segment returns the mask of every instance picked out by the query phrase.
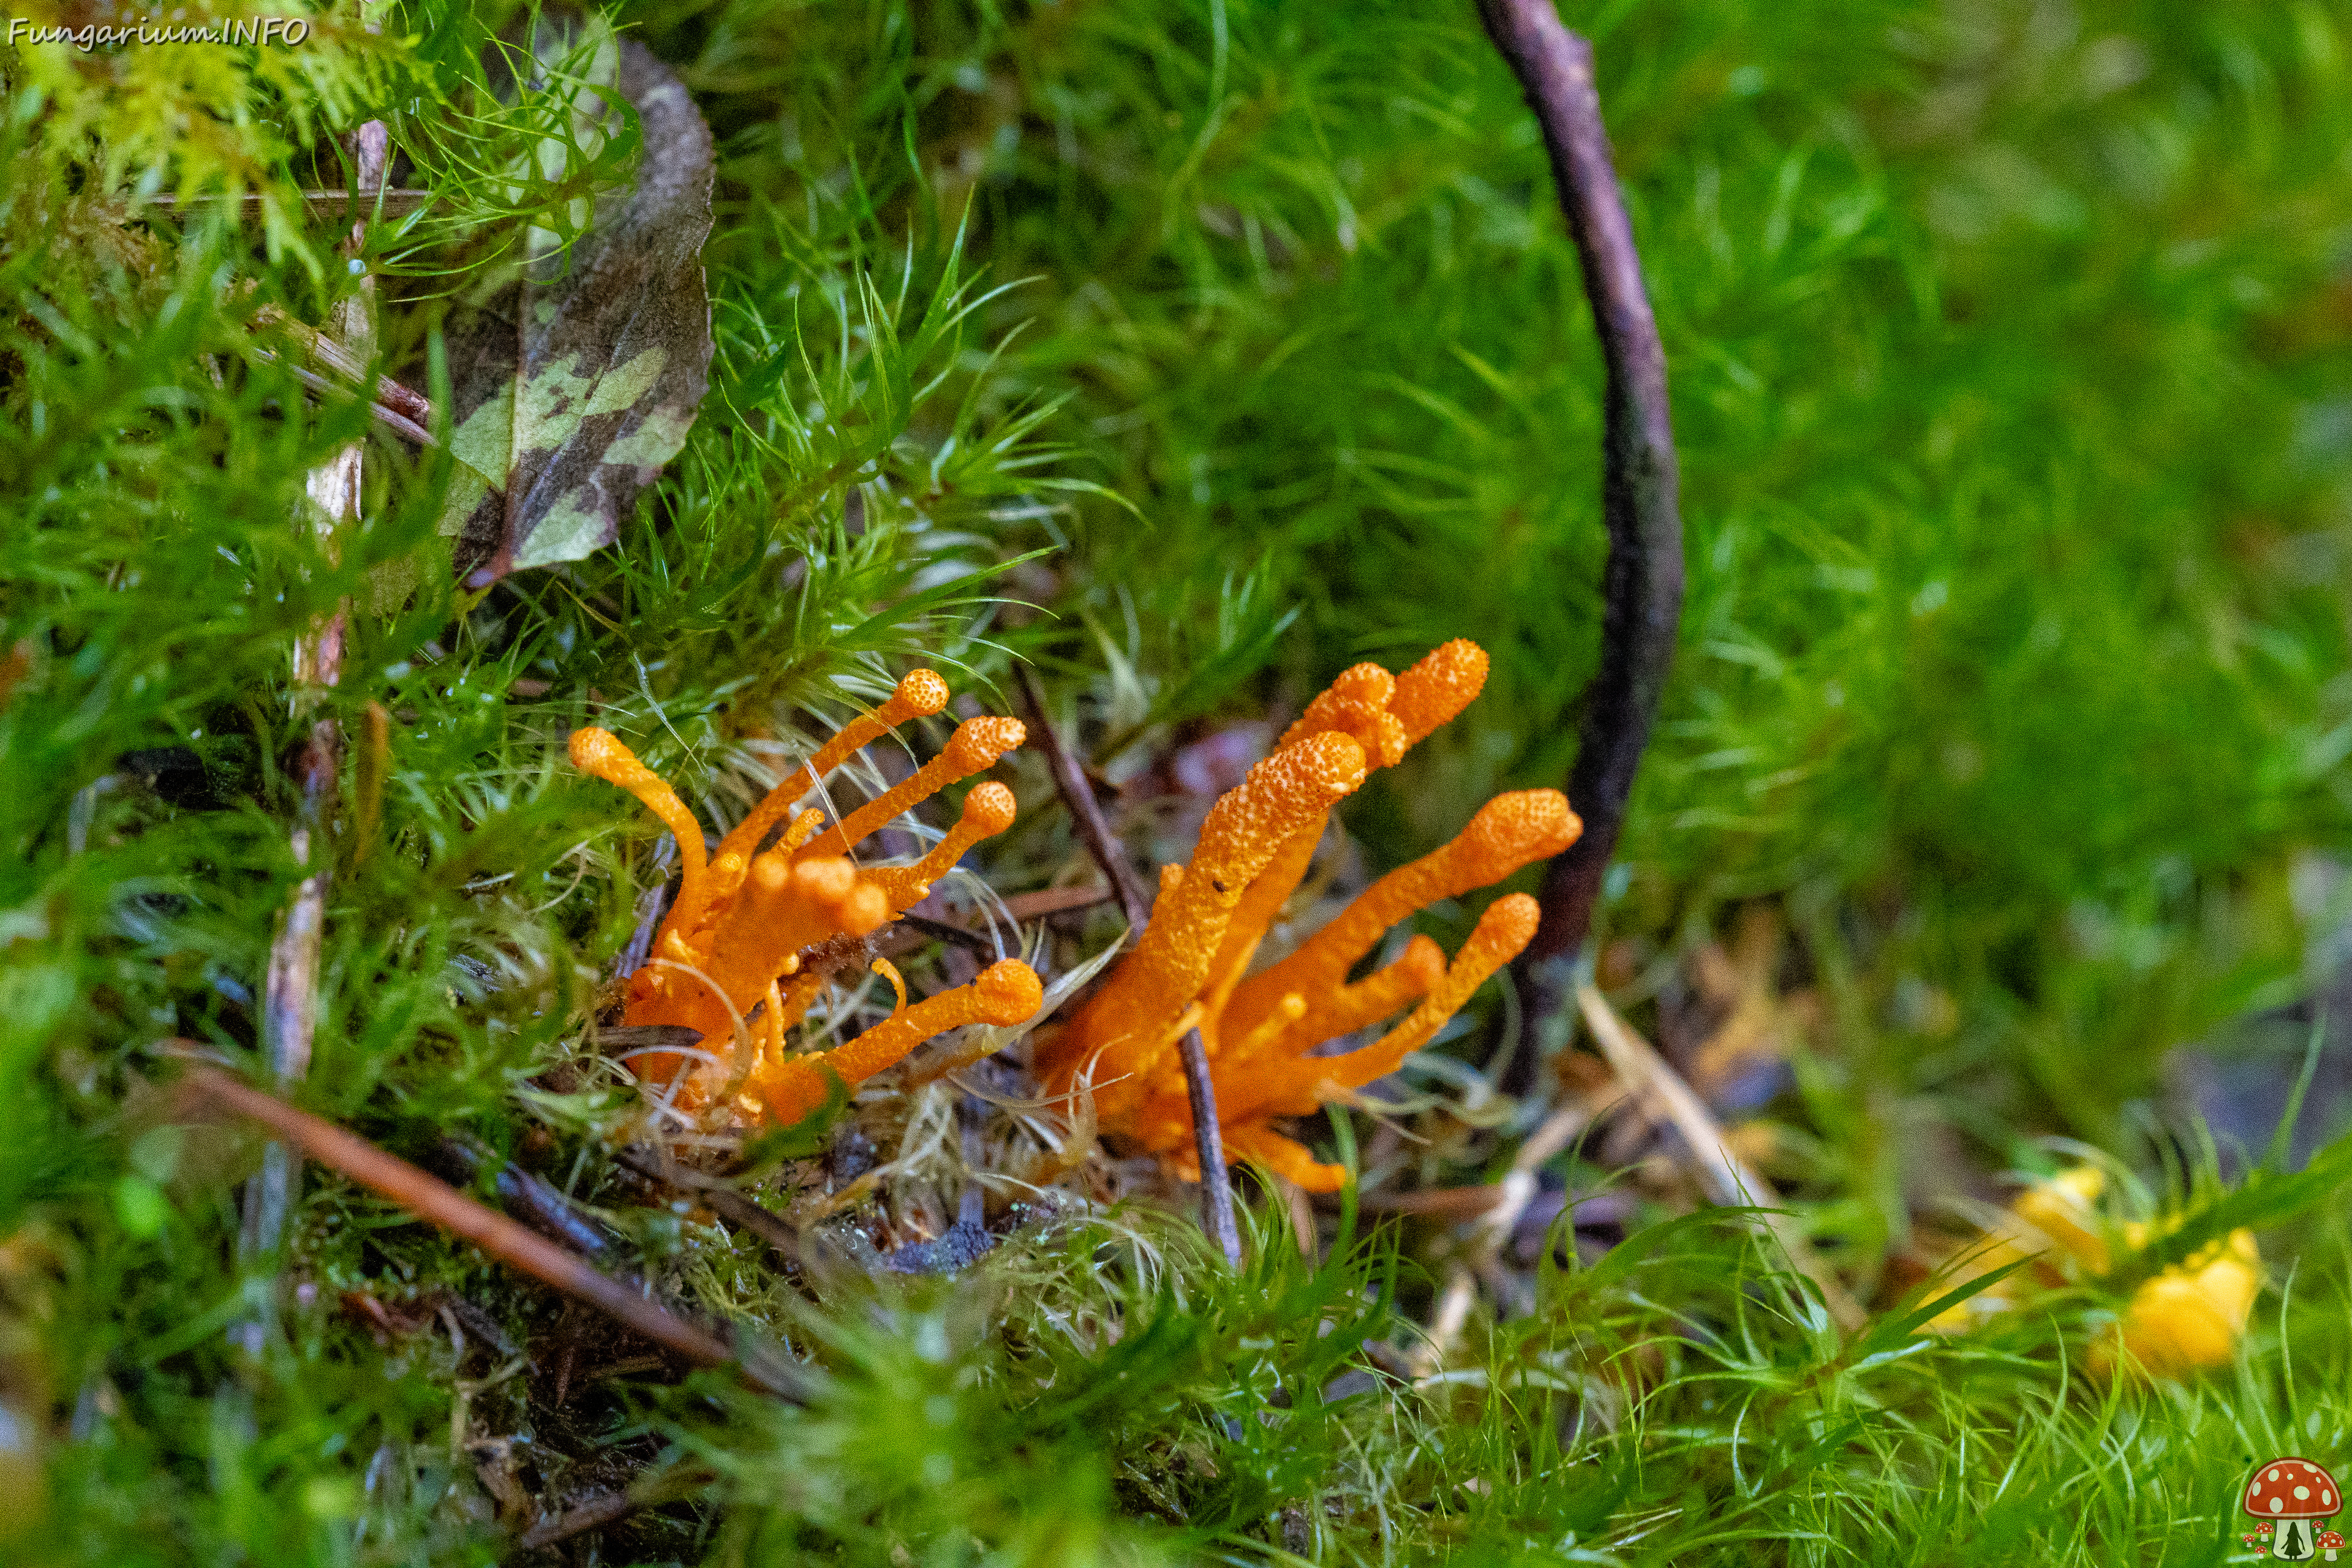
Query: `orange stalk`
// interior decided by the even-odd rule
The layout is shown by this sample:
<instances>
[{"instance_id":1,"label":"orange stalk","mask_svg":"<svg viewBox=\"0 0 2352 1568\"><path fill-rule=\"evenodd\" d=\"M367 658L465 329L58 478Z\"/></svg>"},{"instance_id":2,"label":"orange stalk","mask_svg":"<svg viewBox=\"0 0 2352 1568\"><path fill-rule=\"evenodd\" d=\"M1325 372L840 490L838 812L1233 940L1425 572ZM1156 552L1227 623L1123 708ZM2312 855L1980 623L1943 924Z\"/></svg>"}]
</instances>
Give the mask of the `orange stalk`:
<instances>
[{"instance_id":1,"label":"orange stalk","mask_svg":"<svg viewBox=\"0 0 2352 1568\"><path fill-rule=\"evenodd\" d=\"M814 840L803 853L814 855L841 855L905 810L946 786L993 764L1004 754L1019 747L1025 738L1025 728L1018 719L982 716L961 723L942 753L906 780L860 807Z\"/></svg>"},{"instance_id":2,"label":"orange stalk","mask_svg":"<svg viewBox=\"0 0 2352 1568\"><path fill-rule=\"evenodd\" d=\"M1226 1011L1233 1024L1251 1027L1287 992L1316 997L1337 991L1349 968L1393 925L1426 905L1498 881L1525 866L1557 854L1575 838L1579 825L1564 796L1555 790L1535 790L1498 795L1480 810L1460 835L1444 847L1381 879L1292 955L1239 984Z\"/></svg>"},{"instance_id":3,"label":"orange stalk","mask_svg":"<svg viewBox=\"0 0 2352 1568\"><path fill-rule=\"evenodd\" d=\"M882 889L894 914L927 897L933 883L953 867L976 842L1006 830L1014 820L1016 806L1011 789L993 782L979 785L967 795L958 823L931 850L911 866L878 868L868 874L872 882Z\"/></svg>"},{"instance_id":4,"label":"orange stalk","mask_svg":"<svg viewBox=\"0 0 2352 1568\"><path fill-rule=\"evenodd\" d=\"M857 717L821 746L810 760L772 791L722 840L721 854L734 853L749 860L772 826L853 752L911 719L933 715L944 709L950 694L945 680L930 670L919 668L899 681L891 697L874 711Z\"/></svg>"},{"instance_id":5,"label":"orange stalk","mask_svg":"<svg viewBox=\"0 0 2352 1568\"><path fill-rule=\"evenodd\" d=\"M996 963L971 983L898 1009L887 1019L835 1050L819 1055L784 1058L756 1076L746 1089L763 1103L770 1117L782 1125L795 1122L824 1103L828 1089L823 1069L829 1069L851 1088L902 1059L917 1045L956 1027L981 1023L1007 1026L1030 1020L1043 1005L1043 986L1031 967L1016 959Z\"/></svg>"}]
</instances>

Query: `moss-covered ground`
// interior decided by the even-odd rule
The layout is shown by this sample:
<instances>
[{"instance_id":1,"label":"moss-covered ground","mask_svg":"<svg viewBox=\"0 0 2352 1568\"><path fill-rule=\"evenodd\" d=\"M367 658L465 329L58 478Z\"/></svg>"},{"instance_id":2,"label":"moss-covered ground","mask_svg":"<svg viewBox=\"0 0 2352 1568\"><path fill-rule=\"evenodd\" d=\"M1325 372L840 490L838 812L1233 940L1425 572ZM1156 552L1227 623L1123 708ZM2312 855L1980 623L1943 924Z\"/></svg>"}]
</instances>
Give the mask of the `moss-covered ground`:
<instances>
[{"instance_id":1,"label":"moss-covered ground","mask_svg":"<svg viewBox=\"0 0 2352 1568\"><path fill-rule=\"evenodd\" d=\"M711 389L686 446L604 551L465 590L436 525L454 467L261 343L272 320L324 321L352 273L296 192L345 184L334 136L375 115L425 206L371 237L384 372L442 396L450 315L532 228L560 237L633 166L625 141L553 176L537 153L572 123L560 79L499 95L481 68L507 7L327 5L302 48L0 48L0 1559L40 1563L2207 1563L2245 1559L2237 1495L2253 1461L2295 1451L2352 1475L2352 1267L2336 1150L2301 1184L2252 1170L2311 1042L2315 1070L2292 1163L2341 1129L2345 1067L2323 1016L2352 910L2352 11L2332 0L1579 3L1673 374L1691 575L1681 649L1591 959L1614 1005L1692 1074L1870 1321L1843 1331L1751 1217L1701 1204L1685 1146L1622 1103L1579 1029L1498 982L1381 1096L1301 1130L1362 1181L1319 1208L1244 1178L1250 1261L1218 1264L1181 1188L1113 1149L1037 1187L1017 1179L1068 1134L1010 1052L956 1080L877 1079L815 1154L719 1174L796 1228L784 1247L643 1171L644 1105L591 1032L672 852L643 813L564 761L563 736L592 720L621 733L721 828L781 763L919 663L997 712L1029 660L1141 860L1182 858L1208 794L1340 668L1473 636L1496 658L1479 703L1346 808L1337 891L1442 842L1493 792L1565 777L1599 624L1600 363L1535 125L1467 1L1071 0L1033 5L682 0L614 14L683 79L717 137ZM257 1142L165 1113L175 1038L266 1080L259 1001L282 910L321 865L330 872L312 1061L289 1098L499 1202L520 1171L570 1196L602 1266L787 1346L821 1373L805 1407L684 1367L314 1164L282 1237L239 1241ZM2116 1215L2227 1204L2263 1225L2265 1288L2226 1365L2153 1383L2100 1364L2128 1279L2035 1288L1968 1334L1916 1334L1948 1258L2016 1179L2082 1157L2113 1163ZM961 884L1008 895L1094 879L1034 745L1003 768L1024 814ZM1581 1095L1601 1115L1499 1239L1469 1222L1538 1123ZM350 441L365 443L365 525L329 541L299 521L305 475ZM349 739L325 835L297 859L297 752L318 716ZM943 1234L971 1189L996 1244L952 1275L892 1268L888 1253ZM1107 906L1035 928L1049 983L1118 937ZM344 603L351 636L331 692L296 689L295 646ZM1460 1331L1428 1340L1460 1261L1480 1261ZM526 1550L526 1530L615 1499L609 1521ZM919 992L955 973L938 944L900 960ZM1485 897L1422 918L1451 948ZM887 1004L878 981L826 1019Z\"/></svg>"}]
</instances>

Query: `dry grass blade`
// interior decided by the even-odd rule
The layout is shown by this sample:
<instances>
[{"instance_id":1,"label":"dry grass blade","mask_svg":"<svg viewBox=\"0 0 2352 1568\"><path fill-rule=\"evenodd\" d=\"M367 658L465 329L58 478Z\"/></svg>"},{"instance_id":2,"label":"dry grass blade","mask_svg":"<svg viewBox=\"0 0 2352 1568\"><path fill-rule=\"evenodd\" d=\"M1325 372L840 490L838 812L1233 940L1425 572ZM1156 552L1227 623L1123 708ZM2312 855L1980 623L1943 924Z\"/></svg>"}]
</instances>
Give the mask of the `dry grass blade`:
<instances>
[{"instance_id":1,"label":"dry grass blade","mask_svg":"<svg viewBox=\"0 0 2352 1568\"><path fill-rule=\"evenodd\" d=\"M1465 1259L1452 1266L1423 1342L1408 1360L1415 1379L1431 1377L1443 1366L1465 1324L1474 1300L1475 1277L1491 1266L1538 1189L1535 1171L1566 1148L1591 1120L1591 1108L1580 1100L1557 1110L1519 1149L1504 1181L1487 1185L1393 1196L1377 1206L1367 1200L1364 1206L1475 1219L1478 1229Z\"/></svg>"},{"instance_id":2,"label":"dry grass blade","mask_svg":"<svg viewBox=\"0 0 2352 1568\"><path fill-rule=\"evenodd\" d=\"M247 220L260 214L268 198L257 192L236 195L199 195L183 198L166 194L151 198L155 208L168 215L202 207L216 207L226 202L237 205ZM433 192L419 188L379 188L372 197L362 190L360 200L385 218L400 218L421 209L432 200ZM348 191L318 189L299 193L308 213L320 221L334 221L352 210L353 198Z\"/></svg>"},{"instance_id":3,"label":"dry grass blade","mask_svg":"<svg viewBox=\"0 0 2352 1568\"><path fill-rule=\"evenodd\" d=\"M1695 1092L1655 1050L1620 1019L1596 988L1580 986L1577 1000L1587 1024L1626 1091L1639 1102L1654 1098L1691 1152L1702 1185L1717 1204L1777 1209L1781 1200L1768 1182L1729 1152L1723 1131ZM1867 1321L1867 1314L1812 1249L1799 1227L1784 1214L1768 1213L1759 1216L1798 1269L1819 1289L1828 1310L1842 1329L1856 1330Z\"/></svg>"}]
</instances>

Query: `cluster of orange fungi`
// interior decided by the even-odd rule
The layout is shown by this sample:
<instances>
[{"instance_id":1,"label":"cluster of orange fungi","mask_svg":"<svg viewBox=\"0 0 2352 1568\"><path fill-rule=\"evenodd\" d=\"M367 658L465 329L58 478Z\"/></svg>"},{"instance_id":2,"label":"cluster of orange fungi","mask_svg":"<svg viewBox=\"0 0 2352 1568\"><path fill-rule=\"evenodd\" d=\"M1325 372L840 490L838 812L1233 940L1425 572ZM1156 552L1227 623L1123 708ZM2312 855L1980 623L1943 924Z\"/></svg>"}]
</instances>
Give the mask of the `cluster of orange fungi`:
<instances>
[{"instance_id":1,"label":"cluster of orange fungi","mask_svg":"<svg viewBox=\"0 0 2352 1568\"><path fill-rule=\"evenodd\" d=\"M1228 1157L1256 1160L1310 1191L1335 1190L1344 1174L1269 1125L1381 1078L1432 1038L1478 986L1528 943L1538 921L1537 901L1518 893L1492 903L1450 964L1432 940L1416 934L1396 960L1351 984L1347 974L1391 927L1427 905L1487 886L1568 847L1581 826L1558 790L1507 793L1489 802L1451 844L1381 879L1297 950L1255 974L1245 973L1264 937L1306 875L1333 805L1466 707L1485 684L1488 658L1475 643L1447 642L1400 676L1370 663L1346 670L1241 783L1212 806L1189 864L1165 867L1146 931L1105 984L1037 1055L1038 1074L1057 1095L1091 1084L1100 1125L1156 1153L1181 1176L1200 1174L1178 1041L1197 1027L1206 1048ZM1314 1048L1410 1007L1412 1011L1374 1043L1338 1055L1314 1056Z\"/></svg>"},{"instance_id":2,"label":"cluster of orange fungi","mask_svg":"<svg viewBox=\"0 0 2352 1568\"><path fill-rule=\"evenodd\" d=\"M824 1054L785 1055L785 1033L803 1018L828 974L801 955L834 938L864 938L907 910L978 840L1003 831L1014 819L1013 795L1001 783L982 784L967 795L958 824L914 865L859 868L848 852L882 826L945 786L984 770L1024 741L1024 725L1009 717L977 717L960 725L940 757L828 828L819 809L801 811L772 849L760 845L791 808L855 751L911 719L939 713L950 695L940 677L926 669L907 676L882 707L850 722L730 832L711 856L698 821L672 789L604 729L574 731L568 749L576 767L632 793L675 834L684 868L677 900L656 936L649 961L630 978L623 1022L630 1026L682 1026L699 1032L713 1059L693 1071L691 1058L656 1050L633 1058L641 1079L676 1087L676 1103L692 1110L733 1085L741 1109L789 1126L826 1100L833 1075L850 1087L896 1063L924 1040L966 1024L1013 1025L1030 1020L1043 1005L1039 978L1020 961L998 962L970 984L907 1005L855 1038Z\"/></svg>"}]
</instances>

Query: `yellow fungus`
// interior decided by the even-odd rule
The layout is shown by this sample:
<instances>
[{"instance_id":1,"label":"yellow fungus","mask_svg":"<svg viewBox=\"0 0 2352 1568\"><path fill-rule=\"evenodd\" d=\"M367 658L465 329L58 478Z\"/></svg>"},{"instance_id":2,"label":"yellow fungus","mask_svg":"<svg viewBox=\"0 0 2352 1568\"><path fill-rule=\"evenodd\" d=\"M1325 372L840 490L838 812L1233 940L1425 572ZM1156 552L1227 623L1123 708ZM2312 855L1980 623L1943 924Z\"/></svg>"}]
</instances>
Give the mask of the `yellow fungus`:
<instances>
[{"instance_id":1,"label":"yellow fungus","mask_svg":"<svg viewBox=\"0 0 2352 1568\"><path fill-rule=\"evenodd\" d=\"M2130 1362L2151 1375L2176 1379L2228 1362L2242 1333L2260 1288L2260 1252L2251 1231L2241 1228L2137 1285L2113 1333L2093 1349L2093 1365L2111 1371L2124 1361L2117 1349L2128 1350ZM2069 1262L2092 1279L2105 1279L2115 1266L2109 1242L2095 1206L2105 1190L2105 1175L2095 1167L2078 1165L2028 1189L2012 1201L2005 1223L1989 1233L1989 1243L1969 1254L1969 1272L1973 1277L2021 1259L2039 1260L1930 1320L1927 1330L1953 1332L2014 1302L2035 1285L2061 1284L2066 1276L2057 1265ZM2176 1214L2158 1223L2126 1221L2115 1232L2128 1254L2179 1228L2184 1217Z\"/></svg>"}]
</instances>

